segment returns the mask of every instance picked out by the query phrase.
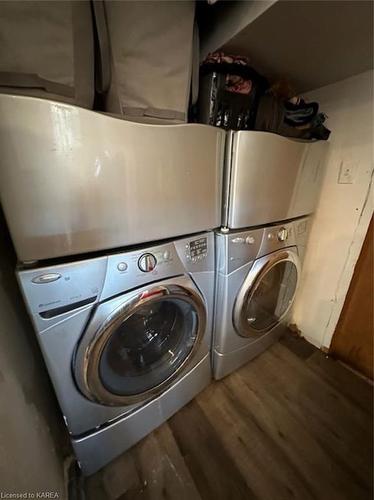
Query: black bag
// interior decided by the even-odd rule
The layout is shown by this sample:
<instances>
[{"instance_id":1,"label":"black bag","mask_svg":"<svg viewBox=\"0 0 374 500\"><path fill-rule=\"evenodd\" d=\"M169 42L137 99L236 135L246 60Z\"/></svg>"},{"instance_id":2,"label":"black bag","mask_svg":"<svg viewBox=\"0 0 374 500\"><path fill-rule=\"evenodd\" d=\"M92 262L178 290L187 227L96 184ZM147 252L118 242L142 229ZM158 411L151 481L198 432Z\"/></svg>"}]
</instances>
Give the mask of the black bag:
<instances>
[{"instance_id":1,"label":"black bag","mask_svg":"<svg viewBox=\"0 0 374 500\"><path fill-rule=\"evenodd\" d=\"M236 62L234 57L234 63L220 62L204 62L200 69L200 82L197 117L198 122L234 130L242 129L247 130L253 129L254 125L259 98L267 88L267 81L247 64L240 64ZM245 88L236 90L237 82Z\"/></svg>"},{"instance_id":2,"label":"black bag","mask_svg":"<svg viewBox=\"0 0 374 500\"><path fill-rule=\"evenodd\" d=\"M328 140L330 132L323 124L326 118L326 114L318 112L319 107L318 103L306 103L302 100L298 107L293 106L289 101L285 101L270 94L266 94L261 97L258 106L254 130L273 132L283 136L297 138L307 140Z\"/></svg>"}]
</instances>

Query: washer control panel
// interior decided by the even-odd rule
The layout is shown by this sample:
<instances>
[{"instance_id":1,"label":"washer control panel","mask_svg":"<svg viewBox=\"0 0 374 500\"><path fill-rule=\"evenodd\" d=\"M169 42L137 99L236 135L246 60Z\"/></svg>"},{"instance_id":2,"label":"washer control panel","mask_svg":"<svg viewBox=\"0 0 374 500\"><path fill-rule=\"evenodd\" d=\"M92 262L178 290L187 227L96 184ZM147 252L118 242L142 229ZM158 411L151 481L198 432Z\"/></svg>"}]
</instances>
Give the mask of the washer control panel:
<instances>
[{"instance_id":1,"label":"washer control panel","mask_svg":"<svg viewBox=\"0 0 374 500\"><path fill-rule=\"evenodd\" d=\"M187 260L191 261L194 263L203 259L207 257L208 249L207 237L202 237L197 239L189 241L185 246L186 250L186 256Z\"/></svg>"},{"instance_id":2,"label":"washer control panel","mask_svg":"<svg viewBox=\"0 0 374 500\"><path fill-rule=\"evenodd\" d=\"M72 263L62 264L31 269L17 269L17 276L26 298L27 304L39 331L43 331L56 322L60 321L62 315L79 308L89 308L94 304L146 284L190 273L214 271L214 236L212 232L207 232L196 236L162 243L146 248L134 249L85 260L78 260Z\"/></svg>"}]
</instances>

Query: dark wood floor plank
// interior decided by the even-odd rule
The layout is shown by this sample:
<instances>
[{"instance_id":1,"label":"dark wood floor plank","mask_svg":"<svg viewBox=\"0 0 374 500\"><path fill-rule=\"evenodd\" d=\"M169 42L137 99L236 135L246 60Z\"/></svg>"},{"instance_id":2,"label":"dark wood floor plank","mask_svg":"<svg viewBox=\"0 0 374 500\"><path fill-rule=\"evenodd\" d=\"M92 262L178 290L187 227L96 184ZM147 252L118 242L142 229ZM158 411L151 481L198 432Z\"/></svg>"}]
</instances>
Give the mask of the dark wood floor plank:
<instances>
[{"instance_id":1,"label":"dark wood floor plank","mask_svg":"<svg viewBox=\"0 0 374 500\"><path fill-rule=\"evenodd\" d=\"M146 439L141 442L131 450L140 480L141 487L132 488L119 498L122 500L136 500L140 499L149 500L171 500L175 499L182 500L201 500L200 496L177 446L168 424L164 424L153 433Z\"/></svg>"},{"instance_id":2,"label":"dark wood floor plank","mask_svg":"<svg viewBox=\"0 0 374 500\"><path fill-rule=\"evenodd\" d=\"M242 500L367 500L372 499L372 441L373 435L372 388L354 374L316 350L299 343L299 338L277 344L230 376L219 382L214 382L192 402L181 410L165 424L100 471L86 480L85 489L87 500Z\"/></svg>"},{"instance_id":3,"label":"dark wood floor plank","mask_svg":"<svg viewBox=\"0 0 374 500\"><path fill-rule=\"evenodd\" d=\"M231 376L211 387L209 394L203 393L198 399L198 403L218 433L227 453L236 464L241 473L254 492L257 498L264 500L275 498L279 500L297 498L308 500L315 498L310 492L309 487L296 469L287 458L282 449L266 431L266 426L264 427L253 418L252 407L248 412L248 407L243 407L242 398L248 398L248 391L243 384L236 384L237 380Z\"/></svg>"},{"instance_id":4,"label":"dark wood floor plank","mask_svg":"<svg viewBox=\"0 0 374 500\"><path fill-rule=\"evenodd\" d=\"M143 486L132 455L132 449L121 455L95 474L86 479L86 494L87 500L115 500L127 493L127 492L141 490ZM147 441L152 438L152 435L146 437L143 441Z\"/></svg>"},{"instance_id":5,"label":"dark wood floor plank","mask_svg":"<svg viewBox=\"0 0 374 500\"><path fill-rule=\"evenodd\" d=\"M169 425L176 440L201 496L205 500L250 500L256 498L253 492L247 484L240 472L222 445L221 438L204 414L195 400L185 407L169 420Z\"/></svg>"},{"instance_id":6,"label":"dark wood floor plank","mask_svg":"<svg viewBox=\"0 0 374 500\"><path fill-rule=\"evenodd\" d=\"M313 369L319 377L320 377L333 387L350 401L354 405L366 412L371 418L373 414L373 386L361 377L354 374L339 362L327 356L320 351L316 351L307 361L307 365Z\"/></svg>"},{"instance_id":7,"label":"dark wood floor plank","mask_svg":"<svg viewBox=\"0 0 374 500\"><path fill-rule=\"evenodd\" d=\"M252 374L253 379L245 375L245 382L250 392L246 400L251 406L256 408L253 412L260 425L262 425L267 433L272 436L277 445L282 448L288 458L303 477L311 492L315 498L328 500L333 499L338 500L356 498L367 498L367 491L360 484L356 486L357 480L352 485L352 476L336 465L335 461L310 431L307 421L308 415L301 413L297 415L289 409L287 402L275 397L273 389L268 393L268 380L264 379L261 384L257 381L261 378L261 371ZM238 378L242 375L238 374Z\"/></svg>"},{"instance_id":8,"label":"dark wood floor plank","mask_svg":"<svg viewBox=\"0 0 374 500\"><path fill-rule=\"evenodd\" d=\"M101 470L92 476L85 478L84 493L87 500L101 500L105 499L106 500L110 499L110 495L105 489L101 472ZM79 491L76 497L80 498ZM111 468L112 464L109 466L111 467L107 466L107 468Z\"/></svg>"},{"instance_id":9,"label":"dark wood floor plank","mask_svg":"<svg viewBox=\"0 0 374 500\"><path fill-rule=\"evenodd\" d=\"M345 399L343 404L323 381L319 382L307 369L304 373L299 373L293 366L292 354L283 353L287 362L282 365L278 361L281 347L276 346L239 373L252 390L258 391L260 404L264 404L267 397L278 403L277 415L281 415L281 407L287 408L288 415L284 417L286 423L290 423L294 418L304 428L306 433L312 437L312 441L304 436L305 451L309 457L313 457L313 441L324 453L324 457L316 455L315 460L318 466L322 468L318 475L321 479L326 470L329 476L326 481L333 481L337 491L341 490L341 498L352 498L352 487L357 498L370 498L372 465L371 428L371 423L367 422L364 435L357 438L357 428L352 428L356 421L349 418L350 409L354 414L353 408L348 408ZM298 450L298 457L303 458L302 450ZM356 439L352 439L352 434L356 435ZM313 473L313 469L308 468L309 472ZM342 415L347 411L349 415ZM343 496L348 493L348 497Z\"/></svg>"},{"instance_id":10,"label":"dark wood floor plank","mask_svg":"<svg viewBox=\"0 0 374 500\"><path fill-rule=\"evenodd\" d=\"M276 449L281 449L285 457L283 461L279 461L278 467L282 472L286 465L294 469L301 478L310 496L319 500L324 499L328 500L333 499L339 500L346 497L342 496L340 489L341 485L340 477L332 474L331 461L328 455L308 433L303 425L289 414L288 409L274 399L267 397L266 389L259 387L255 380L244 381L239 373L226 382L231 391L233 385L240 387L243 395L241 402L247 414L251 413L259 428L274 441L274 449L269 452L274 454ZM294 498L305 498L295 493ZM291 481L292 488L296 481Z\"/></svg>"},{"instance_id":11,"label":"dark wood floor plank","mask_svg":"<svg viewBox=\"0 0 374 500\"><path fill-rule=\"evenodd\" d=\"M304 360L308 359L316 352L320 352L317 348L298 335L288 330L282 338L281 338L279 342L286 347L297 356Z\"/></svg>"},{"instance_id":12,"label":"dark wood floor plank","mask_svg":"<svg viewBox=\"0 0 374 500\"><path fill-rule=\"evenodd\" d=\"M299 359L279 344L275 344L271 349L264 353L264 356L271 356L272 360L271 366L278 365L280 369L277 370L278 376L289 382L287 386L290 390L294 390L299 397L300 402L308 406L309 411L329 427L332 435L341 431L345 436L344 442L350 446L351 444L355 447L362 445L367 445L367 440L365 435L371 423L370 417L329 384L312 370L309 365Z\"/></svg>"}]
</instances>

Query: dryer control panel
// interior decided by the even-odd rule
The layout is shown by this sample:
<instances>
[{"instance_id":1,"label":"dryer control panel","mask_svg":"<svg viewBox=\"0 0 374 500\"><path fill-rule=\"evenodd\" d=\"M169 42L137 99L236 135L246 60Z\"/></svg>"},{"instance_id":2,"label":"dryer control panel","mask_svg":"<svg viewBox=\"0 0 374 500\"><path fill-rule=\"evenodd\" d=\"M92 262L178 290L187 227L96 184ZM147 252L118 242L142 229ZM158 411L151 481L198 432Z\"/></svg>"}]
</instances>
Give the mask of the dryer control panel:
<instances>
[{"instance_id":1,"label":"dryer control panel","mask_svg":"<svg viewBox=\"0 0 374 500\"><path fill-rule=\"evenodd\" d=\"M309 230L310 220L310 216L293 221L285 222L281 224L275 224L260 228L242 231L216 232L216 238L217 260L217 270L221 273L228 274L236 270L242 266L256 259L265 255L287 247L294 246L298 247L299 253L304 251Z\"/></svg>"},{"instance_id":2,"label":"dryer control panel","mask_svg":"<svg viewBox=\"0 0 374 500\"><path fill-rule=\"evenodd\" d=\"M217 234L217 251L218 271L225 273L230 273L245 264L255 259L258 253L262 240L264 230L258 229L257 230L234 232L226 234Z\"/></svg>"}]
</instances>

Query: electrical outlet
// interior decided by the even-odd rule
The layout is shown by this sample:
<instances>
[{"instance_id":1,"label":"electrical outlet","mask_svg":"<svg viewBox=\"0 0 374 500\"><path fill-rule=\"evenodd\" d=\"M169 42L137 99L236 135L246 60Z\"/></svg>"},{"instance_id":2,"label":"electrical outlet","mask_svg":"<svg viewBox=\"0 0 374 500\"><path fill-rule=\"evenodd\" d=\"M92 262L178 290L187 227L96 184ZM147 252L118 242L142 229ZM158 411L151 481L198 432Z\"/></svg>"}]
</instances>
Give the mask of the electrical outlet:
<instances>
[{"instance_id":1,"label":"electrical outlet","mask_svg":"<svg viewBox=\"0 0 374 500\"><path fill-rule=\"evenodd\" d=\"M340 167L338 181L339 184L353 184L355 179L356 173L357 172L358 162L350 161L346 161L342 160Z\"/></svg>"}]
</instances>

